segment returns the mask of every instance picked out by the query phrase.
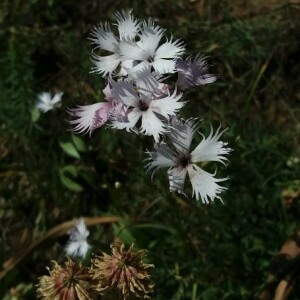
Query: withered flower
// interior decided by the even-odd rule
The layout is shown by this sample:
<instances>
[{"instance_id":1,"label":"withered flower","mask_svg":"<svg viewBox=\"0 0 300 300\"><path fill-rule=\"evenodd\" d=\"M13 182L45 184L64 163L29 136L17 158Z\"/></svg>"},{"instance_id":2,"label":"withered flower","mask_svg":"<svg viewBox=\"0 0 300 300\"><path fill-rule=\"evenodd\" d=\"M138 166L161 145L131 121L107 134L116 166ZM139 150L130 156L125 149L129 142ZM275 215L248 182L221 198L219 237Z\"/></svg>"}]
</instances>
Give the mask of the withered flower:
<instances>
[{"instance_id":1,"label":"withered flower","mask_svg":"<svg viewBox=\"0 0 300 300\"><path fill-rule=\"evenodd\" d=\"M69 257L66 263L65 261L65 266L61 266L55 261L53 261L53 269L47 268L49 272L49 276L45 275L39 278L39 282L37 292L39 296L43 299L50 300L86 300L95 299L94 297L95 293L93 281L91 274L91 269L83 266L81 263L77 263L73 262Z\"/></svg>"},{"instance_id":2,"label":"withered flower","mask_svg":"<svg viewBox=\"0 0 300 300\"><path fill-rule=\"evenodd\" d=\"M119 246L111 245L112 255L102 252L102 256L97 256L92 262L95 268L93 270L95 282L97 280L96 290L105 295L114 294L116 299L135 299L137 298L146 299L150 298L149 294L153 291L153 285L150 280L150 276L146 270L154 265L150 264L145 264L143 260L145 256L145 250L133 251L134 244L132 244L128 250L124 250L124 243Z\"/></svg>"}]
</instances>

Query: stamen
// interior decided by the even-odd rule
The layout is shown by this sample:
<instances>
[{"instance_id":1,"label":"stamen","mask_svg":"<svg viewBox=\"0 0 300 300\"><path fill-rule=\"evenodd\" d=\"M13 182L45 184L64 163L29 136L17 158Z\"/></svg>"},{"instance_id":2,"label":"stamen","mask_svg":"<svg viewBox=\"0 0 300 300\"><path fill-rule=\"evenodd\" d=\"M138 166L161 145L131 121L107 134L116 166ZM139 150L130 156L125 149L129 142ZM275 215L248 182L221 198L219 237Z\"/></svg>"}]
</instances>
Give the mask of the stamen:
<instances>
[{"instance_id":1,"label":"stamen","mask_svg":"<svg viewBox=\"0 0 300 300\"><path fill-rule=\"evenodd\" d=\"M142 111L147 111L149 107L148 104L140 100L139 101L139 109Z\"/></svg>"},{"instance_id":2,"label":"stamen","mask_svg":"<svg viewBox=\"0 0 300 300\"><path fill-rule=\"evenodd\" d=\"M190 155L186 155L179 158L179 165L183 168L185 168L190 164L191 160L191 156Z\"/></svg>"}]
</instances>

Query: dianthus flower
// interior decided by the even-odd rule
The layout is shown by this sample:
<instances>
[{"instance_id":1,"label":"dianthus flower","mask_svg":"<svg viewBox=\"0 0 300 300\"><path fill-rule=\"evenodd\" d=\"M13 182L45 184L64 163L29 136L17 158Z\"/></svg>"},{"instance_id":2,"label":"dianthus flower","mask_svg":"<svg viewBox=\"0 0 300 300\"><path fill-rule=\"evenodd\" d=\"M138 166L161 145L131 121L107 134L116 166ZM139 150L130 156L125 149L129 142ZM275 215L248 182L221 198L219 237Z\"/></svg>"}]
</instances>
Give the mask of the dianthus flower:
<instances>
[{"instance_id":1,"label":"dianthus flower","mask_svg":"<svg viewBox=\"0 0 300 300\"><path fill-rule=\"evenodd\" d=\"M69 241L65 248L67 255L74 256L79 256L83 258L86 256L87 252L90 247L88 243L87 242L87 238L89 234L89 231L88 231L83 218L80 218L77 222L75 227L71 229L69 233L70 235Z\"/></svg>"},{"instance_id":2,"label":"dianthus flower","mask_svg":"<svg viewBox=\"0 0 300 300\"><path fill-rule=\"evenodd\" d=\"M216 198L221 199L219 195L226 188L217 184L228 178L215 178L216 171L213 175L196 165L197 162L207 162L212 161L224 163L228 160L225 156L232 150L226 147L226 143L219 140L225 130L220 132L220 128L214 133L212 129L208 137L204 137L197 147L190 153L191 143L194 135L197 130L197 121L194 119L183 120L179 121L175 117L172 121L169 137L172 143L173 149L164 142L155 145L155 151L147 153L150 155L147 166L148 170L154 169L154 174L159 168L169 167L168 171L169 185L170 191L176 191L183 194L184 184L187 173L193 187L193 193L198 201L201 197L203 203L208 203Z\"/></svg>"},{"instance_id":3,"label":"dianthus flower","mask_svg":"<svg viewBox=\"0 0 300 300\"><path fill-rule=\"evenodd\" d=\"M51 93L46 92L42 92L42 93L38 95L38 102L36 105L37 108L44 113L49 112L47 111L53 110L61 105L61 103L63 92L55 93L54 92L53 98L51 94Z\"/></svg>"},{"instance_id":4,"label":"dianthus flower","mask_svg":"<svg viewBox=\"0 0 300 300\"><path fill-rule=\"evenodd\" d=\"M138 73L133 83L126 81L120 81L116 82L112 81L113 93L115 99L122 103L128 108L126 112L127 120L123 121L116 120L112 120L111 127L119 129L134 130L139 120L141 119L141 123L139 131L140 133L153 136L155 141L158 142L160 135L168 131L166 124L169 118L177 113L179 109L185 105L185 102L179 101L182 95L175 90L170 94L166 94L165 85L161 85L152 72L148 68Z\"/></svg>"}]
</instances>

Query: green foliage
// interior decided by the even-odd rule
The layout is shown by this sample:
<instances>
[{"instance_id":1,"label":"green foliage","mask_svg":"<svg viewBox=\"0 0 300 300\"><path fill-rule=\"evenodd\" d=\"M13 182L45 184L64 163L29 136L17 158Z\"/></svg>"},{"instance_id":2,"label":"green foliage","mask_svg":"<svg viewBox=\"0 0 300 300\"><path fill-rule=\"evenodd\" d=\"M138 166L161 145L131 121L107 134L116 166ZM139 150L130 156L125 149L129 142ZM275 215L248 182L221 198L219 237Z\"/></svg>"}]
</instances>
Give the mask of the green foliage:
<instances>
[{"instance_id":1,"label":"green foliage","mask_svg":"<svg viewBox=\"0 0 300 300\"><path fill-rule=\"evenodd\" d=\"M123 219L117 224L90 227L90 241L93 254L106 249L113 240L120 238L128 245L134 240L136 247L147 249L149 262L155 265L152 275L156 287L153 299L209 300L216 299L252 299L266 279L271 258L299 225L300 155L299 98L299 8L292 5L256 6L250 1L243 5L234 1L123 1L21 1L13 0L0 3L0 90L0 216L1 238L0 261L5 261L43 235L55 225L79 216L118 215ZM219 75L219 82L190 91L186 97L189 101L183 115L202 118L202 130L208 133L210 124L229 128L224 138L234 150L230 158L230 166L217 169L221 176L231 176L227 183L228 190L222 194L223 204L217 201L207 206L176 194L169 193L166 172L160 172L152 179L144 170L145 149L152 149L152 140L135 135L103 128L95 131L91 137L74 135L70 130L69 117L66 110L77 105L91 104L104 98L101 91L105 84L99 75L89 73L92 66L90 60L91 47L87 38L92 26L109 18L114 11L133 7L134 14L139 17L153 17L174 36L182 38L187 44L189 54L201 52L209 57L213 72ZM11 271L0 285L0 299L35 299L33 287L51 259L62 260L65 241L62 237L36 249ZM43 91L64 91L62 107L44 114L35 109L37 94ZM290 299L298 299L300 295L294 294Z\"/></svg>"}]
</instances>

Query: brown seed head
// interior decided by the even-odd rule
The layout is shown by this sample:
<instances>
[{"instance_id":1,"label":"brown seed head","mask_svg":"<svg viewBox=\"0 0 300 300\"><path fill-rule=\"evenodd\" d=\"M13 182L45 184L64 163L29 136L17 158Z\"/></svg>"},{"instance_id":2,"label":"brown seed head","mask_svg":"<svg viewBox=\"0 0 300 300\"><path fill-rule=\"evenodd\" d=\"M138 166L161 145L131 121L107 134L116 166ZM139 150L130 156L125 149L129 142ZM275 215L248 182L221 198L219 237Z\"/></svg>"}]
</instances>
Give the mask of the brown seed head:
<instances>
[{"instance_id":1,"label":"brown seed head","mask_svg":"<svg viewBox=\"0 0 300 300\"><path fill-rule=\"evenodd\" d=\"M98 292L105 293L113 293L117 295L115 299L133 299L138 298L145 299L150 298L149 295L153 290L153 285L150 280L150 276L146 270L154 265L146 264L143 261L145 254L144 250L133 251L133 243L127 251L124 250L124 244L119 246L111 245L112 252L111 256L103 252L101 256L97 256L92 262L95 268L93 269L94 275L94 279L99 282L96 288Z\"/></svg>"},{"instance_id":2,"label":"brown seed head","mask_svg":"<svg viewBox=\"0 0 300 300\"><path fill-rule=\"evenodd\" d=\"M94 299L95 292L94 287L93 280L91 276L91 269L82 266L81 263L77 263L73 262L69 257L64 267L60 266L56 261L53 261L53 268L50 270L48 267L49 276L46 275L39 278L39 282L37 292L39 296L43 299L50 300L85 300Z\"/></svg>"}]
</instances>

